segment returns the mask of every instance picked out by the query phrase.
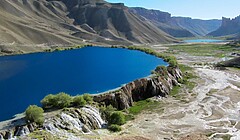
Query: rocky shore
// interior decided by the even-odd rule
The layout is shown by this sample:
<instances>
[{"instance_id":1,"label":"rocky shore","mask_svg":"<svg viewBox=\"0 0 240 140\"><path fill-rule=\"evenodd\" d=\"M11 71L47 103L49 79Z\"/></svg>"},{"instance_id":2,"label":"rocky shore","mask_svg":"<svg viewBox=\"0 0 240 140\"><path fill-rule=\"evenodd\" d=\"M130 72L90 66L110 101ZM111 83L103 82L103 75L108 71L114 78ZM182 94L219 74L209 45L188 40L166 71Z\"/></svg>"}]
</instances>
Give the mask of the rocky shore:
<instances>
[{"instance_id":1,"label":"rocky shore","mask_svg":"<svg viewBox=\"0 0 240 140\"><path fill-rule=\"evenodd\" d=\"M114 107L120 109L118 110L126 109L133 105L133 102L136 101L143 100L152 97L157 96L166 97L170 92L173 87L174 86L178 85L178 80L182 78L182 74L179 68L177 67L168 67L166 72L163 72L163 70L156 72L161 75L159 76L155 76L151 78L145 78L139 79L127 84L120 89L119 90L99 95L94 96L94 101L99 102L99 103L103 102L107 105L111 105L110 104Z\"/></svg>"},{"instance_id":2,"label":"rocky shore","mask_svg":"<svg viewBox=\"0 0 240 140\"><path fill-rule=\"evenodd\" d=\"M101 117L98 109L90 106L86 106L82 108L74 108L64 109L56 114L50 117L46 118L44 124L40 127L35 124L27 124L19 126L14 126L8 129L0 130L0 140L18 138L27 138L27 135L36 130L43 130L48 132L56 136L63 137L68 137L72 139L78 138L71 132L77 132L80 134L90 133L92 130L97 129L104 127L105 122ZM170 67L170 66L164 69L162 68L155 69L156 72L153 76L136 80L125 85L119 89L115 91L111 91L107 93L93 96L94 101L100 103L105 103L105 105L111 105L119 110L126 109L133 105L133 102L146 99L152 97L157 96L166 97L170 92L173 87L179 84L178 80L182 78L182 73L178 67Z\"/></svg>"}]
</instances>

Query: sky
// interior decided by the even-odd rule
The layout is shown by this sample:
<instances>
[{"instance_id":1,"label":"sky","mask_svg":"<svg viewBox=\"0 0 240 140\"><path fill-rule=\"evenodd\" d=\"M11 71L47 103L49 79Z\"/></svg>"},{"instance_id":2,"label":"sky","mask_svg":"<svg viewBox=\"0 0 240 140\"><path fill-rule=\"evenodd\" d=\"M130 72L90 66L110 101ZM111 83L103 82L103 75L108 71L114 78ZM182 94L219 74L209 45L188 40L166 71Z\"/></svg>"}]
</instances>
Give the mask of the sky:
<instances>
[{"instance_id":1,"label":"sky","mask_svg":"<svg viewBox=\"0 0 240 140\"><path fill-rule=\"evenodd\" d=\"M174 16L179 16L196 18L201 19L221 19L222 17L233 18L239 15L240 15L240 0L106 0L106 1L114 3L119 3L117 2L125 3L126 6L133 7L143 7L149 9L155 9L171 13L173 17Z\"/></svg>"}]
</instances>

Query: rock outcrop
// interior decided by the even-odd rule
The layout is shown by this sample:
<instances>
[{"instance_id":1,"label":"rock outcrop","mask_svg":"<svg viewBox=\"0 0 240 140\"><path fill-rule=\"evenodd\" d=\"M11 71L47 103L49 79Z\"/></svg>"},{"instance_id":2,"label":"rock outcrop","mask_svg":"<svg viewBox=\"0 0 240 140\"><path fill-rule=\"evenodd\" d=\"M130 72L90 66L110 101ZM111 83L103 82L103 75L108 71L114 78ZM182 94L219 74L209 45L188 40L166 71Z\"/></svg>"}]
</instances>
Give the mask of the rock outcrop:
<instances>
[{"instance_id":1,"label":"rock outcrop","mask_svg":"<svg viewBox=\"0 0 240 140\"><path fill-rule=\"evenodd\" d=\"M19 126L14 127L8 130L6 130L0 131L0 140L8 139L12 139L15 138L19 136L25 136L34 131L35 129L36 131L37 125L34 123L31 124Z\"/></svg>"},{"instance_id":2,"label":"rock outcrop","mask_svg":"<svg viewBox=\"0 0 240 140\"><path fill-rule=\"evenodd\" d=\"M240 16L237 17L232 19L223 17L222 20L222 25L216 30L208 34L210 36L215 36L213 37L222 36L234 36L232 37L236 36L239 37L240 31Z\"/></svg>"},{"instance_id":3,"label":"rock outcrop","mask_svg":"<svg viewBox=\"0 0 240 140\"><path fill-rule=\"evenodd\" d=\"M43 125L42 129L47 131L50 133L55 135L59 137L63 137L66 136L73 139L78 139L72 134L75 133L83 134L85 133L89 133L94 129L100 129L105 123L102 119L98 109L95 108L90 106L84 106L86 107L78 108L71 108L61 111L59 114L52 117L46 119ZM9 139L13 139L19 137L23 137L27 135L37 129L39 127L35 124L27 124L29 125L15 126L8 130L0 131L0 140Z\"/></svg>"},{"instance_id":4,"label":"rock outcrop","mask_svg":"<svg viewBox=\"0 0 240 140\"><path fill-rule=\"evenodd\" d=\"M70 135L69 132L80 133L82 134L91 132L91 130L98 129L102 128L102 127L105 123L102 119L98 109L95 108L90 106L86 106L82 108L73 108L67 109L61 112L60 114L50 118L46 119L43 125L43 129L51 133L60 137L66 136Z\"/></svg>"},{"instance_id":5,"label":"rock outcrop","mask_svg":"<svg viewBox=\"0 0 240 140\"><path fill-rule=\"evenodd\" d=\"M231 59L227 61L221 62L216 65L218 67L233 67L240 68L240 57L236 57L236 58Z\"/></svg>"},{"instance_id":6,"label":"rock outcrop","mask_svg":"<svg viewBox=\"0 0 240 140\"><path fill-rule=\"evenodd\" d=\"M136 101L142 100L155 96L159 96L166 97L170 92L174 85L178 85L178 80L182 78L182 74L179 68L168 67L166 72L165 70L165 73L164 70L157 71L157 76L146 78L139 79L125 85L118 90L111 92L99 95L94 96L94 101L99 102L103 102L107 105L111 105L119 109L124 109L128 108L133 105L133 102Z\"/></svg>"}]
</instances>

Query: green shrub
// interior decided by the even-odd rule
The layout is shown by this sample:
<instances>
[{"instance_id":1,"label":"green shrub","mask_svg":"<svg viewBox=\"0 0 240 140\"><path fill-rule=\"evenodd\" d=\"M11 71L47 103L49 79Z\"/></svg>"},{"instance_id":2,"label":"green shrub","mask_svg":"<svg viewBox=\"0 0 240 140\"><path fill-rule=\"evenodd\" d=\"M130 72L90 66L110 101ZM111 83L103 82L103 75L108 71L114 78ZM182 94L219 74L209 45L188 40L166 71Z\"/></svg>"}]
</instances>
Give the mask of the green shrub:
<instances>
[{"instance_id":1,"label":"green shrub","mask_svg":"<svg viewBox=\"0 0 240 140\"><path fill-rule=\"evenodd\" d=\"M54 107L54 104L56 100L55 95L51 94L50 94L46 96L45 95L44 99L41 100L42 107L45 109L48 109Z\"/></svg>"},{"instance_id":2,"label":"green shrub","mask_svg":"<svg viewBox=\"0 0 240 140\"><path fill-rule=\"evenodd\" d=\"M65 93L62 92L56 95L54 96L56 96L55 99L54 107L61 109L65 107L69 107L70 106L72 101L72 97L69 95Z\"/></svg>"},{"instance_id":3,"label":"green shrub","mask_svg":"<svg viewBox=\"0 0 240 140\"><path fill-rule=\"evenodd\" d=\"M113 132L118 132L122 130L121 126L113 124L109 126L108 129Z\"/></svg>"},{"instance_id":4,"label":"green shrub","mask_svg":"<svg viewBox=\"0 0 240 140\"><path fill-rule=\"evenodd\" d=\"M177 62L176 60L172 59L168 61L169 65L175 67L176 67L178 63Z\"/></svg>"},{"instance_id":5,"label":"green shrub","mask_svg":"<svg viewBox=\"0 0 240 140\"><path fill-rule=\"evenodd\" d=\"M61 92L62 93L59 93L55 95L50 94L44 97L45 98L41 100L42 107L45 109L56 108L57 108L61 109L65 107L69 107L70 106L72 101L72 97L69 95L65 93Z\"/></svg>"},{"instance_id":6,"label":"green shrub","mask_svg":"<svg viewBox=\"0 0 240 140\"><path fill-rule=\"evenodd\" d=\"M31 105L26 109L25 113L26 117L26 120L30 122L34 122L39 125L42 125L44 121L44 117L43 116L44 110L42 108L35 105Z\"/></svg>"},{"instance_id":7,"label":"green shrub","mask_svg":"<svg viewBox=\"0 0 240 140\"><path fill-rule=\"evenodd\" d=\"M118 109L115 108L111 105L110 105L106 107L104 106L100 107L101 117L109 122L111 114Z\"/></svg>"},{"instance_id":8,"label":"green shrub","mask_svg":"<svg viewBox=\"0 0 240 140\"><path fill-rule=\"evenodd\" d=\"M122 125L126 122L125 117L125 116L122 112L118 111L116 111L112 113L109 120L109 124L113 124Z\"/></svg>"},{"instance_id":9,"label":"green shrub","mask_svg":"<svg viewBox=\"0 0 240 140\"><path fill-rule=\"evenodd\" d=\"M167 67L163 66L157 66L155 70L155 72L157 75L167 77L168 73Z\"/></svg>"},{"instance_id":10,"label":"green shrub","mask_svg":"<svg viewBox=\"0 0 240 140\"><path fill-rule=\"evenodd\" d=\"M74 97L73 100L73 105L76 106L82 106L86 105L87 102L84 100L83 96L77 95L79 96Z\"/></svg>"},{"instance_id":11,"label":"green shrub","mask_svg":"<svg viewBox=\"0 0 240 140\"><path fill-rule=\"evenodd\" d=\"M84 94L83 96L84 100L88 103L92 103L93 101L93 97L89 94Z\"/></svg>"}]
</instances>

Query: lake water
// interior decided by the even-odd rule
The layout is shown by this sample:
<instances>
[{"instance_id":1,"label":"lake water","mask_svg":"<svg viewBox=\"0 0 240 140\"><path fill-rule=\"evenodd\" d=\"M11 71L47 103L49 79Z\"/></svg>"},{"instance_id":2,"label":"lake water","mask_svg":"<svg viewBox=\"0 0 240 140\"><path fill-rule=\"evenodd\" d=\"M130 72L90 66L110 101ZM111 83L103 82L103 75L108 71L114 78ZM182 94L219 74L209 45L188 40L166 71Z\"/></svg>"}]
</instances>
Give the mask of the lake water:
<instances>
[{"instance_id":1,"label":"lake water","mask_svg":"<svg viewBox=\"0 0 240 140\"><path fill-rule=\"evenodd\" d=\"M209 39L194 39L192 40L184 40L184 42L191 43L211 43L222 42L226 42L223 40Z\"/></svg>"},{"instance_id":2,"label":"lake water","mask_svg":"<svg viewBox=\"0 0 240 140\"><path fill-rule=\"evenodd\" d=\"M158 65L166 65L168 64L161 59L144 53L143 52L124 49L94 47L87 47L81 49L49 53L38 53L32 54L0 57L0 93L1 99L0 104L1 108L0 113L0 121L10 119L15 114L23 112L30 104L35 104L40 105L40 100L46 95L51 93L55 94L61 92L65 92L74 95L85 93L96 93L105 91L116 88L126 83L142 77L148 76L153 69Z\"/></svg>"}]
</instances>

